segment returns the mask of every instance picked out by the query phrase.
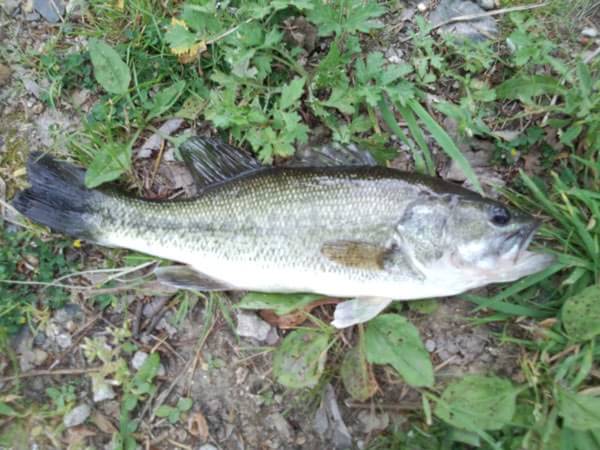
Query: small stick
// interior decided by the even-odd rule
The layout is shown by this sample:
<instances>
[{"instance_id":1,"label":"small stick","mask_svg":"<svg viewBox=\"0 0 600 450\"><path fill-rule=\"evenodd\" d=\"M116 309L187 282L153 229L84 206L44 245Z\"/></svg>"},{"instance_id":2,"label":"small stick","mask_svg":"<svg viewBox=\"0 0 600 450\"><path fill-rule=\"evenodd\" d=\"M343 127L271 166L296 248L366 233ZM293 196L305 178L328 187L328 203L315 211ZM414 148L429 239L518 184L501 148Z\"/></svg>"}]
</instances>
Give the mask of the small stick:
<instances>
[{"instance_id":1,"label":"small stick","mask_svg":"<svg viewBox=\"0 0 600 450\"><path fill-rule=\"evenodd\" d=\"M0 382L12 381L17 379L34 377L41 376L47 376L70 375L78 375L97 372L100 371L100 368L88 368L86 369L69 369L47 370L41 370L28 372L17 375L2 377L0 377Z\"/></svg>"}]
</instances>

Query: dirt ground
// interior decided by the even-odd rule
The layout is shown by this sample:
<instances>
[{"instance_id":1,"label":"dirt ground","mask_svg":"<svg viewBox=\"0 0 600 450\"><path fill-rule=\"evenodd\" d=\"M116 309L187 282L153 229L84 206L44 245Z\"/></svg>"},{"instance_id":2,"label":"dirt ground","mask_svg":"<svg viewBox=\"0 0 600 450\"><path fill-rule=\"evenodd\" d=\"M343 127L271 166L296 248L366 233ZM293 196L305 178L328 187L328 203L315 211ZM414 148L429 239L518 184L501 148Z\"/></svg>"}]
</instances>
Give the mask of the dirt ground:
<instances>
[{"instance_id":1,"label":"dirt ground","mask_svg":"<svg viewBox=\"0 0 600 450\"><path fill-rule=\"evenodd\" d=\"M312 392L288 390L274 382L271 373L271 350L280 341L285 331L273 329L269 343L239 337L222 316L206 325L206 301L199 299L177 328L168 321L176 312L172 293L160 296L127 293L124 310L107 313L93 307L84 296L74 293L69 306L46 317L34 334L26 329L12 340L23 373L33 375L21 380L24 396L33 400L43 399L47 388L59 386L67 382L76 385L76 403L91 406L88 424L68 427L59 436L50 428L51 420L31 423L30 436L15 437L15 448L57 448L77 442L81 436L91 437L94 448L109 448L111 434L118 428L119 388L95 402L89 362L85 359L82 344L87 339L104 338L108 347L114 347L113 336L107 330L120 328L125 320L137 325L138 331L133 340L141 352L159 351L164 372L158 375L157 390L143 410L138 432L147 448L242 449L322 449L341 445L345 438L333 435L348 433L356 447L363 449L372 438L389 427L402 423L421 406L416 394L381 368L377 373L380 391L372 400L362 403L352 402L335 373L328 377L347 430L343 430L330 411L325 416L319 406L328 402L321 395L325 385ZM23 164L29 151L51 149L61 152L61 138L76 130L81 112L88 109L93 100L84 90L74 93L70 99L53 108L43 101L43 93L51 84L27 64L27 55L44 51L44 46L56 37L60 28L26 12L11 18L4 11L0 17L0 32L2 71L9 73L0 79L0 152L6 160L17 161L8 168L0 168L0 175L7 187L5 197L10 199L16 188L24 185ZM469 372L496 372L511 376L515 374L519 355L511 346L498 344L497 331L488 326L471 326L472 305L457 298L441 302L432 315L409 311L409 317L418 327L435 364L439 379ZM174 404L182 395L193 398L192 412L204 417L208 426L208 436L203 436L192 422L172 425L165 419L153 418L150 411L161 403ZM86 245L80 250L91 260L97 257L94 247ZM46 447L33 442L55 442ZM4 388L10 388L12 381L4 380ZM82 44L74 40L67 45L77 46Z\"/></svg>"}]
</instances>

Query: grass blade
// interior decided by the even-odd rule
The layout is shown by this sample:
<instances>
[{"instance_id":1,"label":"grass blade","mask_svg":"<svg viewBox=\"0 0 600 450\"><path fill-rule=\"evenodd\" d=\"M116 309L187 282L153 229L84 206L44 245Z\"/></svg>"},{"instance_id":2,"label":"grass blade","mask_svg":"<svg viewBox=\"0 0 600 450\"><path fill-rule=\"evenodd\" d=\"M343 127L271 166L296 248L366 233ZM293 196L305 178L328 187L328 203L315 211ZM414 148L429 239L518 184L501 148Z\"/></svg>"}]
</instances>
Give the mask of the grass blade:
<instances>
[{"instance_id":1,"label":"grass blade","mask_svg":"<svg viewBox=\"0 0 600 450\"><path fill-rule=\"evenodd\" d=\"M382 98L378 105L383 119L386 124L392 133L396 135L400 140L410 148L415 164L415 169L417 172L426 174L427 170L425 162L420 152L416 150L396 121L395 117L384 98Z\"/></svg>"},{"instance_id":2,"label":"grass blade","mask_svg":"<svg viewBox=\"0 0 600 450\"><path fill-rule=\"evenodd\" d=\"M449 136L444 130L418 102L414 99L409 99L407 102L408 107L419 117L434 138L446 153L456 162L463 172L468 180L477 192L483 194L481 185L473 169L470 164Z\"/></svg>"},{"instance_id":3,"label":"grass blade","mask_svg":"<svg viewBox=\"0 0 600 450\"><path fill-rule=\"evenodd\" d=\"M407 123L412 136L415 141L419 146L424 159L426 173L430 175L435 175L435 169L430 150L428 146L424 135L421 129L418 125L413 111L407 107L399 105L396 105L396 107Z\"/></svg>"}]
</instances>

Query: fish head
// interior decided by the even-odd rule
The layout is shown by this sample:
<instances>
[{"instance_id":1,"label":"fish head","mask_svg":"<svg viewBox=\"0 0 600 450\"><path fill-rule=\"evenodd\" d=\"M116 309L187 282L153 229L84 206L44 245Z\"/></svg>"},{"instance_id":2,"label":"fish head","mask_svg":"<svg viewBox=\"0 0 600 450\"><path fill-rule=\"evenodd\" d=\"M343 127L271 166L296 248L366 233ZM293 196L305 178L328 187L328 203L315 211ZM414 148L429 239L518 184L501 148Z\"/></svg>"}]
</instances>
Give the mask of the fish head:
<instances>
[{"instance_id":1,"label":"fish head","mask_svg":"<svg viewBox=\"0 0 600 450\"><path fill-rule=\"evenodd\" d=\"M503 281L511 281L544 269L555 259L550 255L531 252L526 250L541 223L532 216L508 207L496 201L477 196L456 196L453 200L454 204L449 208L444 234L446 248L451 250L454 263L458 266L479 271L490 279L490 282Z\"/></svg>"}]
</instances>

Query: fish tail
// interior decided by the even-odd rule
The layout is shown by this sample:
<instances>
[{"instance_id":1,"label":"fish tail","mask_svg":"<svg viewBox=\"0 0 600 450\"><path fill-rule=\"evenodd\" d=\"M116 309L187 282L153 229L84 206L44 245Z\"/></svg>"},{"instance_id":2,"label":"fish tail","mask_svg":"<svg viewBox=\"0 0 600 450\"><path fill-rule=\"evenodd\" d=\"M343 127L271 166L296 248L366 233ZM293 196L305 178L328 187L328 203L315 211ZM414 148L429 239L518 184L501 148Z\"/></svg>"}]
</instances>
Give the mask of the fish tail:
<instances>
[{"instance_id":1,"label":"fish tail","mask_svg":"<svg viewBox=\"0 0 600 450\"><path fill-rule=\"evenodd\" d=\"M30 155L27 165L30 187L18 193L12 201L12 205L22 214L34 222L47 226L53 230L79 238L88 239L94 239L97 227L94 223L94 207L104 195L99 191L86 188L84 184L84 170L66 162L59 161L50 156L36 152Z\"/></svg>"}]
</instances>

